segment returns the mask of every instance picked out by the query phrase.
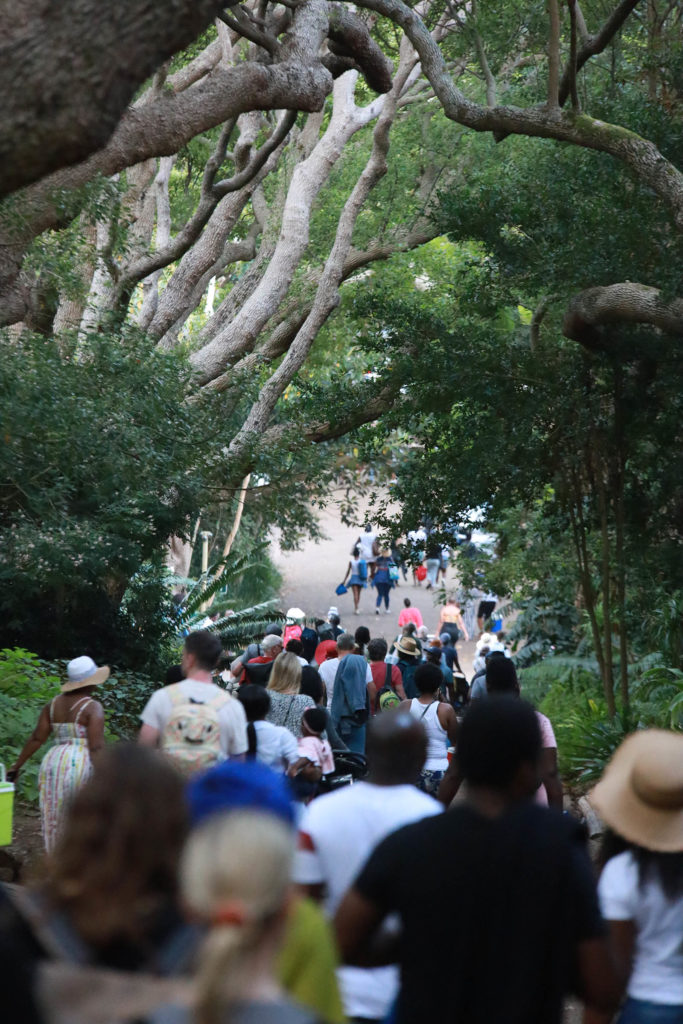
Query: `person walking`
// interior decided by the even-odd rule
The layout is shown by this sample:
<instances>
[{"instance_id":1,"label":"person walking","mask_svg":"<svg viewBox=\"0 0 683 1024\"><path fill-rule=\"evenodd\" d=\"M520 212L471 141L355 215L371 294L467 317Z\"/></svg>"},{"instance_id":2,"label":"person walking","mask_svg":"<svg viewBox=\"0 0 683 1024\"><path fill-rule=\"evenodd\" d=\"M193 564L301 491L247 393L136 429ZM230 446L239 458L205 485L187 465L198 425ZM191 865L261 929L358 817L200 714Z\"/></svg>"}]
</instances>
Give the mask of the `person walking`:
<instances>
[{"instance_id":1,"label":"person walking","mask_svg":"<svg viewBox=\"0 0 683 1024\"><path fill-rule=\"evenodd\" d=\"M246 717L241 704L213 682L213 671L222 652L222 646L219 637L207 631L194 631L185 638L181 664L185 678L177 684L160 689L152 694L140 716L142 723L138 739L141 745L161 748L182 774L189 776L229 757L243 758L247 750Z\"/></svg>"},{"instance_id":2,"label":"person walking","mask_svg":"<svg viewBox=\"0 0 683 1024\"><path fill-rule=\"evenodd\" d=\"M371 581L374 577L376 559L380 552L377 535L369 522L365 524L364 530L357 539L352 550L359 549L360 558L365 561L369 571Z\"/></svg>"},{"instance_id":3,"label":"person walking","mask_svg":"<svg viewBox=\"0 0 683 1024\"><path fill-rule=\"evenodd\" d=\"M359 616L359 603L362 590L367 587L367 583L368 569L366 560L360 556L360 549L357 545L353 550L352 556L341 584L346 585L347 581L352 593L354 604L354 614Z\"/></svg>"},{"instance_id":4,"label":"person walking","mask_svg":"<svg viewBox=\"0 0 683 1024\"><path fill-rule=\"evenodd\" d=\"M45 992L50 1014L40 1020L91 1021L93 993L99 996L101 1013L109 998L116 1009L144 985L152 991L147 1006L165 990L161 977L189 971L199 939L196 927L186 922L178 892L179 861L188 826L183 780L162 754L133 744L119 743L106 747L97 756L94 772L72 798L44 881L0 890L0 949L6 944L15 951L33 983L33 992ZM26 1017L5 1017L8 1023L24 1024ZM3 986L3 1006L13 994ZM11 984L26 984L20 975ZM82 1006L90 1000L90 1015Z\"/></svg>"},{"instance_id":5,"label":"person walking","mask_svg":"<svg viewBox=\"0 0 683 1024\"><path fill-rule=\"evenodd\" d=\"M469 641L470 637L463 618L460 604L456 601L454 597L450 597L441 609L440 616L436 631L436 634L440 636L444 631L451 635L454 646L461 636L465 641Z\"/></svg>"},{"instance_id":6,"label":"person walking","mask_svg":"<svg viewBox=\"0 0 683 1024\"><path fill-rule=\"evenodd\" d=\"M558 770L557 745L552 726L548 718L540 712L535 711L541 736L541 754L539 760L539 774L540 782L534 798L538 804L555 808L560 813L563 809L563 786ZM485 672L486 699L472 699L472 706L487 703L489 699L520 699L521 689L514 663L501 652L494 652L487 657ZM460 782L457 758L451 763L439 789L439 797L448 807L458 790Z\"/></svg>"},{"instance_id":7,"label":"person walking","mask_svg":"<svg viewBox=\"0 0 683 1024\"><path fill-rule=\"evenodd\" d=\"M389 646L383 638L372 638L368 645L368 651L372 681L367 683L367 687L370 703L370 713L374 715L384 709L384 705L393 706L406 699L400 670L397 665L385 662Z\"/></svg>"},{"instance_id":8,"label":"person walking","mask_svg":"<svg viewBox=\"0 0 683 1024\"><path fill-rule=\"evenodd\" d=\"M643 730L626 738L614 755L597 786L587 796L604 821L621 841L623 851L606 862L597 887L603 915L608 924L628 995L618 1018L618 1024L683 1024L683 735L661 730ZM585 1024L607 1024L611 1018L591 1010L584 1017Z\"/></svg>"},{"instance_id":9,"label":"person walking","mask_svg":"<svg viewBox=\"0 0 683 1024\"><path fill-rule=\"evenodd\" d=\"M206 937L198 956L196 995L191 1006L162 1006L149 1017L151 1024L215 1024L222 1021L267 1024L316 1024L317 1015L291 1001L278 979L278 959L285 941L293 896L290 875L294 852L294 831L272 812L238 808L227 814L214 814L198 826L190 836L181 864L181 884L184 903L191 915L206 928Z\"/></svg>"},{"instance_id":10,"label":"person walking","mask_svg":"<svg viewBox=\"0 0 683 1024\"><path fill-rule=\"evenodd\" d=\"M410 598L404 598L404 607L399 614L398 625L400 630L407 624L413 622L417 629L423 625L423 618L420 611L417 607L412 606Z\"/></svg>"},{"instance_id":11,"label":"person walking","mask_svg":"<svg viewBox=\"0 0 683 1024\"><path fill-rule=\"evenodd\" d=\"M356 642L350 634L345 634L338 638L339 663L336 672L330 709L334 726L342 739L351 751L363 753L365 748L365 735L366 725L369 715L369 702L367 683L372 680L371 669L364 658L352 652Z\"/></svg>"},{"instance_id":12,"label":"person walking","mask_svg":"<svg viewBox=\"0 0 683 1024\"><path fill-rule=\"evenodd\" d=\"M41 762L39 777L39 799L43 840L47 854L53 851L60 831L65 811L77 790L84 784L91 772L93 760L104 745L104 712L101 704L92 696L96 687L106 681L110 673L109 666L98 667L90 657L82 656L70 661L67 666L67 681L62 685L60 694L43 707L34 731L7 774L8 781L16 781L23 764L52 736L53 744Z\"/></svg>"},{"instance_id":13,"label":"person walking","mask_svg":"<svg viewBox=\"0 0 683 1024\"><path fill-rule=\"evenodd\" d=\"M335 912L335 926L343 961L357 966L398 961L401 971L401 987L394 1018L397 1024L414 1024L418 1021L478 1024L561 1024L565 994L575 990L587 1006L612 1013L618 1005L621 989L599 911L596 889L583 833L574 821L537 806L532 799L537 783L541 738L535 711L522 701L502 698L477 703L465 716L459 730L457 755L467 786L466 800L448 812L398 829L377 845ZM401 931L394 942L375 943L382 922L393 913L401 918Z\"/></svg>"},{"instance_id":14,"label":"person walking","mask_svg":"<svg viewBox=\"0 0 683 1024\"><path fill-rule=\"evenodd\" d=\"M421 650L416 640L409 636L402 636L396 644L395 649L399 656L397 665L401 674L403 686L406 698L410 699L419 696L414 680L415 672L420 662Z\"/></svg>"},{"instance_id":15,"label":"person walking","mask_svg":"<svg viewBox=\"0 0 683 1024\"><path fill-rule=\"evenodd\" d=\"M421 770L418 787L426 793L435 797L448 766L447 752L449 744L455 746L457 739L457 719L453 708L450 704L440 701L439 692L443 684L443 673L438 665L424 663L416 669L414 681L420 696L404 702L400 705L400 709L409 713L423 725L427 735L427 749L425 762Z\"/></svg>"},{"instance_id":16,"label":"person walking","mask_svg":"<svg viewBox=\"0 0 683 1024\"><path fill-rule=\"evenodd\" d=\"M368 726L367 747L370 772L367 780L318 798L309 805L300 824L299 845L294 868L294 879L308 895L323 902L326 915L333 917L345 892L377 843L401 826L439 813L439 804L414 786L424 760L426 748L425 732L420 724L405 714L381 715ZM398 991L398 970L391 966L371 969L344 967L337 971L345 1009L350 1021L370 1024L385 1020Z\"/></svg>"},{"instance_id":17,"label":"person walking","mask_svg":"<svg viewBox=\"0 0 683 1024\"><path fill-rule=\"evenodd\" d=\"M429 540L427 544L426 555L427 583L426 589L432 589L437 586L438 578L441 562L441 547L437 542Z\"/></svg>"},{"instance_id":18,"label":"person walking","mask_svg":"<svg viewBox=\"0 0 683 1024\"><path fill-rule=\"evenodd\" d=\"M312 698L301 693L302 666L294 654L284 651L276 658L267 688L271 700L270 708L266 716L266 721L278 726L282 726L289 730L298 741L302 734L301 725L302 715L307 708L316 706Z\"/></svg>"},{"instance_id":19,"label":"person walking","mask_svg":"<svg viewBox=\"0 0 683 1024\"><path fill-rule=\"evenodd\" d=\"M389 601L389 595L393 585L390 573L390 569L392 564L389 550L385 548L381 552L377 558L375 564L374 583L377 593L375 614L379 615L382 601L384 601L386 614L390 614Z\"/></svg>"}]
</instances>

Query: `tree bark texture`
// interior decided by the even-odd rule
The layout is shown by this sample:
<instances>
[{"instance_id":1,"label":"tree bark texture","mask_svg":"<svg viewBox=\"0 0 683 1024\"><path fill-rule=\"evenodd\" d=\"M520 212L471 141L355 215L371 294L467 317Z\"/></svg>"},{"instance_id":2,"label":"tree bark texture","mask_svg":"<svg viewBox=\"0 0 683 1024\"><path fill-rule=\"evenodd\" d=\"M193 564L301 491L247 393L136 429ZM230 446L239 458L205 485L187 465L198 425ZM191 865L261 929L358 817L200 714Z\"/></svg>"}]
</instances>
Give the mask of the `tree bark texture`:
<instances>
[{"instance_id":1,"label":"tree bark texture","mask_svg":"<svg viewBox=\"0 0 683 1024\"><path fill-rule=\"evenodd\" d=\"M138 87L168 58L189 44L230 0L165 0L162 8L155 0L117 0L113 3L90 0L23 0L7 6L0 19L0 93L4 107L0 127L0 197L55 170L83 159L106 143Z\"/></svg>"}]
</instances>

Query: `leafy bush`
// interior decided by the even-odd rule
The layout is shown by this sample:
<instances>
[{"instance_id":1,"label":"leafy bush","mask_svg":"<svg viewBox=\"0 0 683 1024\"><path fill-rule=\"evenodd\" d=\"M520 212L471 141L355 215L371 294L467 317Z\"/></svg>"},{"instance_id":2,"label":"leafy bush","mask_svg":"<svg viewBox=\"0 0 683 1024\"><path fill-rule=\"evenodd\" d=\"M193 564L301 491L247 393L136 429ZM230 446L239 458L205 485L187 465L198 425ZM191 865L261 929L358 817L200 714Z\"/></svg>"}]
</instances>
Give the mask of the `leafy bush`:
<instances>
[{"instance_id":1,"label":"leafy bush","mask_svg":"<svg viewBox=\"0 0 683 1024\"><path fill-rule=\"evenodd\" d=\"M60 680L54 666L40 660L36 655L19 648L14 650L6 649L0 651L0 761L7 767L14 762L36 724L42 708L58 691ZM27 763L21 774L21 796L28 801L37 801L39 760L35 758Z\"/></svg>"},{"instance_id":2,"label":"leafy bush","mask_svg":"<svg viewBox=\"0 0 683 1024\"><path fill-rule=\"evenodd\" d=\"M523 696L536 705L550 720L556 734L561 771L567 779L581 786L593 784L599 779L616 748L629 733L641 728L683 729L683 671L667 667L661 654L655 653L629 667L630 699L628 706L619 706L616 715L610 720L602 691L597 663L591 658L550 657L525 670L521 675Z\"/></svg>"}]
</instances>

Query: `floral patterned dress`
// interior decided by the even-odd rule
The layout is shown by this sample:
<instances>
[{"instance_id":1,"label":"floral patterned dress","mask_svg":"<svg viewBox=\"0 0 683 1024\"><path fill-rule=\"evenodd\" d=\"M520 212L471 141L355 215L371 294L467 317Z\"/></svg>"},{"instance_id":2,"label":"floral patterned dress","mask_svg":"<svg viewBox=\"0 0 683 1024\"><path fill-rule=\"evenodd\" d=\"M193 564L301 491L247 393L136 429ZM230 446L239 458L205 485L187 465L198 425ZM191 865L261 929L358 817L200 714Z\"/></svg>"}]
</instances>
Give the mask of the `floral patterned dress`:
<instances>
[{"instance_id":1,"label":"floral patterned dress","mask_svg":"<svg viewBox=\"0 0 683 1024\"><path fill-rule=\"evenodd\" d=\"M42 760L39 775L39 792L42 832L46 852L51 853L57 840L67 804L77 789L86 781L91 771L91 766L86 727L80 724L80 716L93 698L85 697L73 707L78 709L74 722L55 722L53 715L54 699L50 705L50 721L52 732L53 744Z\"/></svg>"}]
</instances>

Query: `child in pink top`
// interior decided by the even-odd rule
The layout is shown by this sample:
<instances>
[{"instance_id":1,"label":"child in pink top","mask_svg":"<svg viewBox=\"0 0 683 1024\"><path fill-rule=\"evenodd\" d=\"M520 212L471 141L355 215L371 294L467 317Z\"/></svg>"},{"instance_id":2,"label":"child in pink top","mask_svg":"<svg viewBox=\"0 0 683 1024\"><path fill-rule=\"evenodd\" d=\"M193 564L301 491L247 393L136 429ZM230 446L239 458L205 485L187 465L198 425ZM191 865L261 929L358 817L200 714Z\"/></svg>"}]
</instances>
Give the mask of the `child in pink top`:
<instances>
[{"instance_id":1,"label":"child in pink top","mask_svg":"<svg viewBox=\"0 0 683 1024\"><path fill-rule=\"evenodd\" d=\"M306 709L302 717L302 737L298 741L298 752L300 757L306 758L313 764L319 767L324 775L331 773L335 770L334 758L328 740L323 738L323 734L326 724L326 716L324 710L316 707Z\"/></svg>"}]
</instances>

